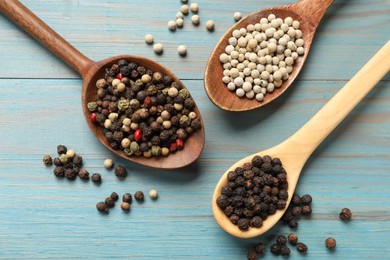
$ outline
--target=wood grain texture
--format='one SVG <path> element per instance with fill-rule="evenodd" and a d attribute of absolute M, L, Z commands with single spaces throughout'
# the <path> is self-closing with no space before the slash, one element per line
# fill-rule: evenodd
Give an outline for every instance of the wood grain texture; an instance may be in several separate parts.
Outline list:
<path fill-rule="evenodd" d="M 224 171 L 234 162 L 248 155 L 280 143 L 307 122 L 369 59 L 390 37 L 390 28 L 383 25 L 390 23 L 389 0 L 363 1 L 336 0 L 322 20 L 306 64 L 294 86 L 275 102 L 259 110 L 236 114 L 220 110 L 210 102 L 203 88 L 203 77 L 206 60 L 218 39 L 233 22 L 233 11 L 240 11 L 245 14 L 262 8 L 285 4 L 290 1 L 199 1 L 202 26 L 194 28 L 187 19 L 184 28 L 173 33 L 166 28 L 167 21 L 173 18 L 181 3 L 175 0 L 160 2 L 148 0 L 140 1 L 40 1 L 22 0 L 23 3 L 78 49 L 94 61 L 120 54 L 138 55 L 151 58 L 173 70 L 191 92 L 203 116 L 207 134 L 205 149 L 199 160 L 190 167 L 172 171 L 157 170 L 126 162 L 114 156 L 114 161 L 127 167 L 130 175 L 122 182 L 102 166 L 104 159 L 113 156 L 91 134 L 82 114 L 81 95 L 82 78 L 1 15 L 0 22 L 0 259 L 165 259 L 245 259 L 246 252 L 255 242 L 262 241 L 270 244 L 279 233 L 287 234 L 292 230 L 280 224 L 261 237 L 248 240 L 234 238 L 219 228 L 212 216 L 210 199 L 215 185 Z M 390 252 L 388 244 L 390 237 L 390 105 L 390 79 L 388 74 L 317 149 L 304 167 L 297 192 L 312 194 L 314 201 L 314 212 L 311 219 L 301 219 L 297 232 L 301 240 L 309 245 L 309 254 L 303 258 L 292 248 L 291 259 L 388 259 Z M 92 172 L 102 172 L 103 184 L 98 187 L 89 182 L 58 180 L 52 174 L 52 168 L 46 168 L 41 161 L 44 154 L 48 153 L 54 156 L 56 147 L 60 142 L 81 153 L 85 160 L 85 168 Z M 99 215 L 94 205 L 114 191 L 121 193 L 142 190 L 146 192 L 153 187 L 159 191 L 160 197 L 157 201 L 146 200 L 142 205 L 135 203 L 130 214 L 123 214 L 118 204 L 107 216 Z M 150 32 L 165 45 L 165 53 L 158 57 L 143 41 L 143 34 Z M 353 221 L 346 223 L 339 221 L 338 214 L 342 207 L 349 207 L 354 214 Z M 326 250 L 324 242 L 330 235 L 338 241 L 336 252 L 331 253 Z M 189 52 L 186 58 L 179 57 L 176 51 L 177 45 L 183 43 L 188 46 Z M 216 32 L 210 33 L 202 27 L 208 19 L 216 20 Z M 265 259 L 275 259 L 269 252 Z"/>

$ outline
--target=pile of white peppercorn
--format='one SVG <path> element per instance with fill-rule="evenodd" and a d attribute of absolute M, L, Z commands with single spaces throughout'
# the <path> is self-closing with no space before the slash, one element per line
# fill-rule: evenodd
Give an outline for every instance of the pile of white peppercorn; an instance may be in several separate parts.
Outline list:
<path fill-rule="evenodd" d="M 300 29 L 300 22 L 288 17 L 284 19 L 278 18 L 273 14 L 269 14 L 268 18 L 262 18 L 257 24 L 250 24 L 245 28 L 241 28 L 233 31 L 224 52 L 219 57 L 224 69 L 223 74 L 222 81 L 226 84 L 228 89 L 235 92 L 237 96 L 262 101 L 266 93 L 273 92 L 275 88 L 279 88 L 288 78 L 293 69 L 294 62 L 299 56 L 304 54 L 302 32 Z"/>

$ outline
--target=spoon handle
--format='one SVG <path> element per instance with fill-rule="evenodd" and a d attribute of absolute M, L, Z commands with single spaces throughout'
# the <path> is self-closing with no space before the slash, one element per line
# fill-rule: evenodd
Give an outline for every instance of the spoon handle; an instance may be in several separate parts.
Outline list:
<path fill-rule="evenodd" d="M 322 18 L 326 11 L 334 1 L 335 0 L 302 0 L 298 2 L 297 2 L 294 7 L 294 11 L 296 12 L 302 17 L 310 23 L 312 33 L 314 33 Z"/>
<path fill-rule="evenodd" d="M 61 59 L 82 75 L 85 75 L 86 73 L 93 63 L 94 62 L 82 54 L 34 14 L 27 8 L 17 0 L 0 0 L 0 12 L 5 16 L 15 23 Z"/>
<path fill-rule="evenodd" d="M 383 77 L 387 74 L 390 69 L 390 41 L 388 41 L 350 81 L 330 100 L 326 104 L 320 111 L 292 136 L 282 143 L 288 146 L 289 153 L 293 153 L 298 155 L 304 164 L 307 159 L 318 146 L 337 126 Z"/>

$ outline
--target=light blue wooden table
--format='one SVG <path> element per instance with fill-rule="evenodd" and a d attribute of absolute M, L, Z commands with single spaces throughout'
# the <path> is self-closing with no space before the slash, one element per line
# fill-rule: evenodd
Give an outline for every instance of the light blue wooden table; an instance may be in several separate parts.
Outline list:
<path fill-rule="evenodd" d="M 276 235 L 292 232 L 287 226 L 278 225 L 263 236 L 248 240 L 237 239 L 224 232 L 214 221 L 211 210 L 211 198 L 215 184 L 226 169 L 242 157 L 275 145 L 291 135 L 324 105 L 373 55 L 390 37 L 390 0 L 336 0 L 326 14 L 319 28 L 306 64 L 295 84 L 277 101 L 258 110 L 245 113 L 227 113 L 214 106 L 208 99 L 203 87 L 203 73 L 209 55 L 219 38 L 233 23 L 233 12 L 240 11 L 245 15 L 258 9 L 290 3 L 286 0 L 243 1 L 199 1 L 201 25 L 195 28 L 186 16 L 184 28 L 171 33 L 167 28 L 167 21 L 174 18 L 181 5 L 179 0 L 155 1 L 95 0 L 75 1 L 22 0 L 24 4 L 84 54 L 95 61 L 119 54 L 139 55 L 153 59 L 166 66 L 179 76 L 195 98 L 204 119 L 206 134 L 206 146 L 200 159 L 189 167 L 173 171 L 151 169 L 121 160 L 110 153 L 93 137 L 84 121 L 81 106 L 81 77 L 0 14 L 0 259 L 88 259 L 121 258 L 144 259 L 245 259 L 247 250 L 257 242 L 272 243 Z M 303 171 L 297 192 L 312 194 L 314 201 L 312 218 L 301 220 L 296 233 L 310 248 L 305 258 L 292 249 L 291 259 L 390 259 L 390 77 L 389 73 L 312 155 Z M 42 163 L 43 154 L 54 154 L 57 144 L 64 144 L 80 153 L 85 161 L 85 168 L 92 172 L 101 172 L 104 180 L 99 187 L 90 182 L 70 181 L 54 178 L 51 168 L 46 168 Z M 147 200 L 142 204 L 135 203 L 130 214 L 124 214 L 118 205 L 107 215 L 100 215 L 94 205 L 114 191 L 120 194 L 142 190 L 146 192 L 153 188 L 159 190 L 160 198 L 156 201 Z M 123 181 L 118 181 L 113 173 L 102 168 L 104 158 L 113 158 L 116 163 L 125 165 L 131 174 Z M 157 41 L 164 43 L 165 49 L 163 56 L 158 56 L 144 43 L 143 35 L 151 32 Z M 348 206 L 353 212 L 353 220 L 347 224 L 338 219 L 339 210 Z M 331 253 L 324 247 L 324 241 L 329 235 L 337 239 L 337 249 Z M 188 56 L 182 59 L 175 50 L 179 44 L 188 45 Z M 211 33 L 204 28 L 208 18 L 216 21 L 216 30 Z M 268 249 L 265 259 L 273 259 Z"/>

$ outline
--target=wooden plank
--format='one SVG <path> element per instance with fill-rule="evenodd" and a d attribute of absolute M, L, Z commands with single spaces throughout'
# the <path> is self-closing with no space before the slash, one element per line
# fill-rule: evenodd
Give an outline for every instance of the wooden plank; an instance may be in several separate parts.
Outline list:
<path fill-rule="evenodd" d="M 150 259 L 244 259 L 247 250 L 256 242 L 262 241 L 270 245 L 277 235 L 292 232 L 287 226 L 279 225 L 262 237 L 249 240 L 234 239 L 218 227 L 212 217 L 210 201 L 214 186 L 227 167 L 244 156 L 276 144 L 288 137 L 312 116 L 346 82 L 342 81 L 300 81 L 277 101 L 260 110 L 243 113 L 228 113 L 220 110 L 210 103 L 203 89 L 201 80 L 183 80 L 200 107 L 206 128 L 206 148 L 199 161 L 189 167 L 174 171 L 164 171 L 146 168 L 114 158 L 115 162 L 128 166 L 129 176 L 123 181 L 119 181 L 112 172 L 104 169 L 102 165 L 104 159 L 113 156 L 90 134 L 81 112 L 80 87 L 81 81 L 77 79 L 1 79 L 0 114 L 0 259 L 48 259 L 81 258 L 95 259 L 116 258 Z M 389 150 L 390 110 L 388 103 L 390 96 L 389 81 L 382 81 L 369 95 L 316 151 L 304 169 L 297 192 L 311 194 L 314 199 L 314 213 L 310 219 L 301 219 L 297 234 L 309 247 L 308 257 L 312 259 L 348 259 L 352 256 L 356 259 L 386 259 L 390 253 L 387 242 L 390 236 Z M 56 146 L 61 143 L 67 145 L 81 154 L 85 161 L 85 168 L 92 172 L 101 172 L 103 176 L 102 186 L 96 186 L 89 182 L 60 180 L 51 175 L 52 168 L 46 168 L 41 161 L 44 154 L 48 153 L 54 156 Z M 120 194 L 142 190 L 146 192 L 155 187 L 161 195 L 157 202 L 147 199 L 142 205 L 135 202 L 130 214 L 124 214 L 118 205 L 107 215 L 100 215 L 94 205 L 114 191 Z M 341 207 L 349 207 L 354 213 L 353 221 L 344 224 L 337 218 Z M 329 253 L 324 245 L 324 240 L 329 236 L 335 237 L 338 243 L 336 252 Z M 292 259 L 300 257 L 292 247 Z M 268 250 L 266 259 L 273 258 Z"/>
<path fill-rule="evenodd" d="M 190 23 L 190 17 L 185 17 L 185 27 L 172 33 L 167 28 L 167 22 L 173 18 L 180 7 L 180 2 L 176 0 L 165 1 L 155 9 L 156 1 L 147 0 L 141 1 L 111 1 L 95 3 L 97 1 L 62 1 L 55 4 L 51 1 L 35 1 L 27 0 L 22 2 L 83 53 L 92 59 L 97 60 L 120 54 L 128 54 L 146 57 L 156 60 L 171 69 L 182 79 L 202 79 L 206 62 L 215 44 L 221 36 L 234 22 L 232 16 L 235 11 L 240 11 L 245 15 L 258 9 L 290 3 L 290 1 L 263 1 L 256 3 L 252 1 L 199 1 L 201 21 L 201 25 L 197 28 Z M 359 1 L 337 0 L 329 9 L 320 26 L 309 57 L 300 79 L 305 80 L 347 80 L 387 41 L 390 34 L 390 17 L 389 0 Z M 2 16 L 0 16 L 0 64 L 5 64 L 0 72 L 0 78 L 79 78 L 79 76 L 14 26 Z M 165 51 L 161 57 L 153 53 L 152 48 L 144 43 L 143 36 L 147 33 L 152 33 L 157 41 L 164 43 Z M 184 58 L 179 57 L 176 49 L 180 43 L 188 46 L 188 56 Z M 205 23 L 209 18 L 216 21 L 216 29 L 212 34 L 205 29 Z"/>

